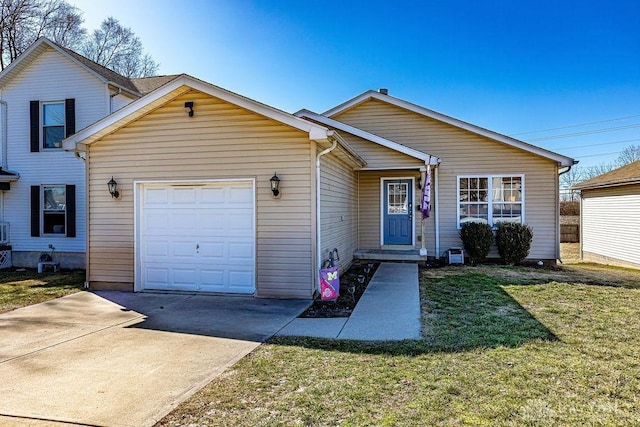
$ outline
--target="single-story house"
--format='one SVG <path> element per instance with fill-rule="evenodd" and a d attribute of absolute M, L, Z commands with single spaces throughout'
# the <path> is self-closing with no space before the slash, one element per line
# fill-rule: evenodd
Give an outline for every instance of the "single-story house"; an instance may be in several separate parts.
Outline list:
<path fill-rule="evenodd" d="M 571 188 L 581 191 L 580 222 L 580 248 L 581 258 L 586 261 L 635 268 L 640 268 L 640 233 L 637 222 L 640 217 L 640 160 L 575 185 Z"/>
<path fill-rule="evenodd" d="M 459 246 L 458 229 L 466 221 L 484 221 L 493 225 L 501 221 L 527 222 L 535 233 L 530 257 L 554 262 L 559 256 L 559 225 L 558 170 L 574 165 L 574 160 L 418 106 L 380 92 L 369 91 L 321 115 L 304 110 L 292 115 L 184 74 L 63 141 L 65 150 L 84 152 L 86 160 L 88 210 L 87 281 L 92 289 L 149 290 L 174 290 L 252 294 L 258 297 L 312 298 L 317 288 L 317 270 L 336 248 L 344 269 L 355 259 L 383 258 L 417 260 L 438 257 L 451 246 Z M 418 207 L 427 170 L 432 178 L 432 215 L 423 222 Z"/>

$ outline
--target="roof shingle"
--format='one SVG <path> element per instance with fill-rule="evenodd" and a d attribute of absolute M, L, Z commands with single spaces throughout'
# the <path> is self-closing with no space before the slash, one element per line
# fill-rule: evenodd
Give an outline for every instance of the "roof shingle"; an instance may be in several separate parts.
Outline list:
<path fill-rule="evenodd" d="M 572 186 L 573 189 L 578 190 L 624 185 L 627 184 L 640 183 L 640 160 L 634 162 L 595 177 Z"/>

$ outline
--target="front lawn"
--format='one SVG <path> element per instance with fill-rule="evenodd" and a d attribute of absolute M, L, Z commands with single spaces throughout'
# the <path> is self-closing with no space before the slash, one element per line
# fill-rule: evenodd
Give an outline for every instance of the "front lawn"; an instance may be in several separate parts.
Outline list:
<path fill-rule="evenodd" d="M 369 344 L 311 339 L 278 338 L 262 346 L 184 403 L 158 424 L 163 426 L 186 425 L 241 425 L 245 426 L 292 425 L 416 425 L 495 425 L 504 426 L 611 425 L 640 425 L 640 272 L 586 264 L 577 264 L 554 270 L 513 267 L 460 267 L 421 271 L 421 290 L 423 309 L 423 339 L 415 342 Z"/>
<path fill-rule="evenodd" d="M 32 270 L 25 271 L 0 271 L 0 313 L 8 311 L 25 306 L 42 302 L 76 292 L 82 289 L 85 279 L 85 272 L 80 270 L 71 272 L 49 273 L 39 274 Z"/>

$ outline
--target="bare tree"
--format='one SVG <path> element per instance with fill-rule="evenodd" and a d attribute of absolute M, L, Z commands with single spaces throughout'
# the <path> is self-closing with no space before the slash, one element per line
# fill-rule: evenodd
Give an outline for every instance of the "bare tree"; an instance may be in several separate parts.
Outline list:
<path fill-rule="evenodd" d="M 152 75 L 157 72 L 158 65 L 149 54 L 145 54 L 140 40 L 131 29 L 121 25 L 117 19 L 110 17 L 102 22 L 101 26 L 92 33 L 81 49 L 81 53 L 90 59 L 128 77 L 142 77 Z"/>
<path fill-rule="evenodd" d="M 86 32 L 82 27 L 83 21 L 80 10 L 63 0 L 0 0 L 0 68 L 3 69 L 41 36 L 45 36 L 64 46 L 72 48 L 77 47 L 79 42 L 84 38 Z"/>
<path fill-rule="evenodd" d="M 560 176 L 560 192 L 561 200 L 566 201 L 571 201 L 579 199 L 579 192 L 570 189 L 572 186 L 580 182 L 585 180 L 583 168 L 575 164 L 569 171 L 565 173 Z"/>
<path fill-rule="evenodd" d="M 640 146 L 632 145 L 627 147 L 622 151 L 618 157 L 615 162 L 617 167 L 620 167 L 633 162 L 640 160 Z"/>

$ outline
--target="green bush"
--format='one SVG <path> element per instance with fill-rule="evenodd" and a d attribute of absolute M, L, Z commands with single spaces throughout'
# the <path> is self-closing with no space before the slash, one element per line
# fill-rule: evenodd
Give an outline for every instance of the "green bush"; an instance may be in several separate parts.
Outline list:
<path fill-rule="evenodd" d="M 502 223 L 497 227 L 496 236 L 496 243 L 500 257 L 509 265 L 519 264 L 528 256 L 531 246 L 533 235 L 532 229 L 527 224 L 511 223 Z"/>
<path fill-rule="evenodd" d="M 463 243 L 464 249 L 472 264 L 475 264 L 483 261 L 488 255 L 493 238 L 493 234 L 491 226 L 484 223 L 470 222 L 463 225 L 459 233 L 461 239 Z"/>

